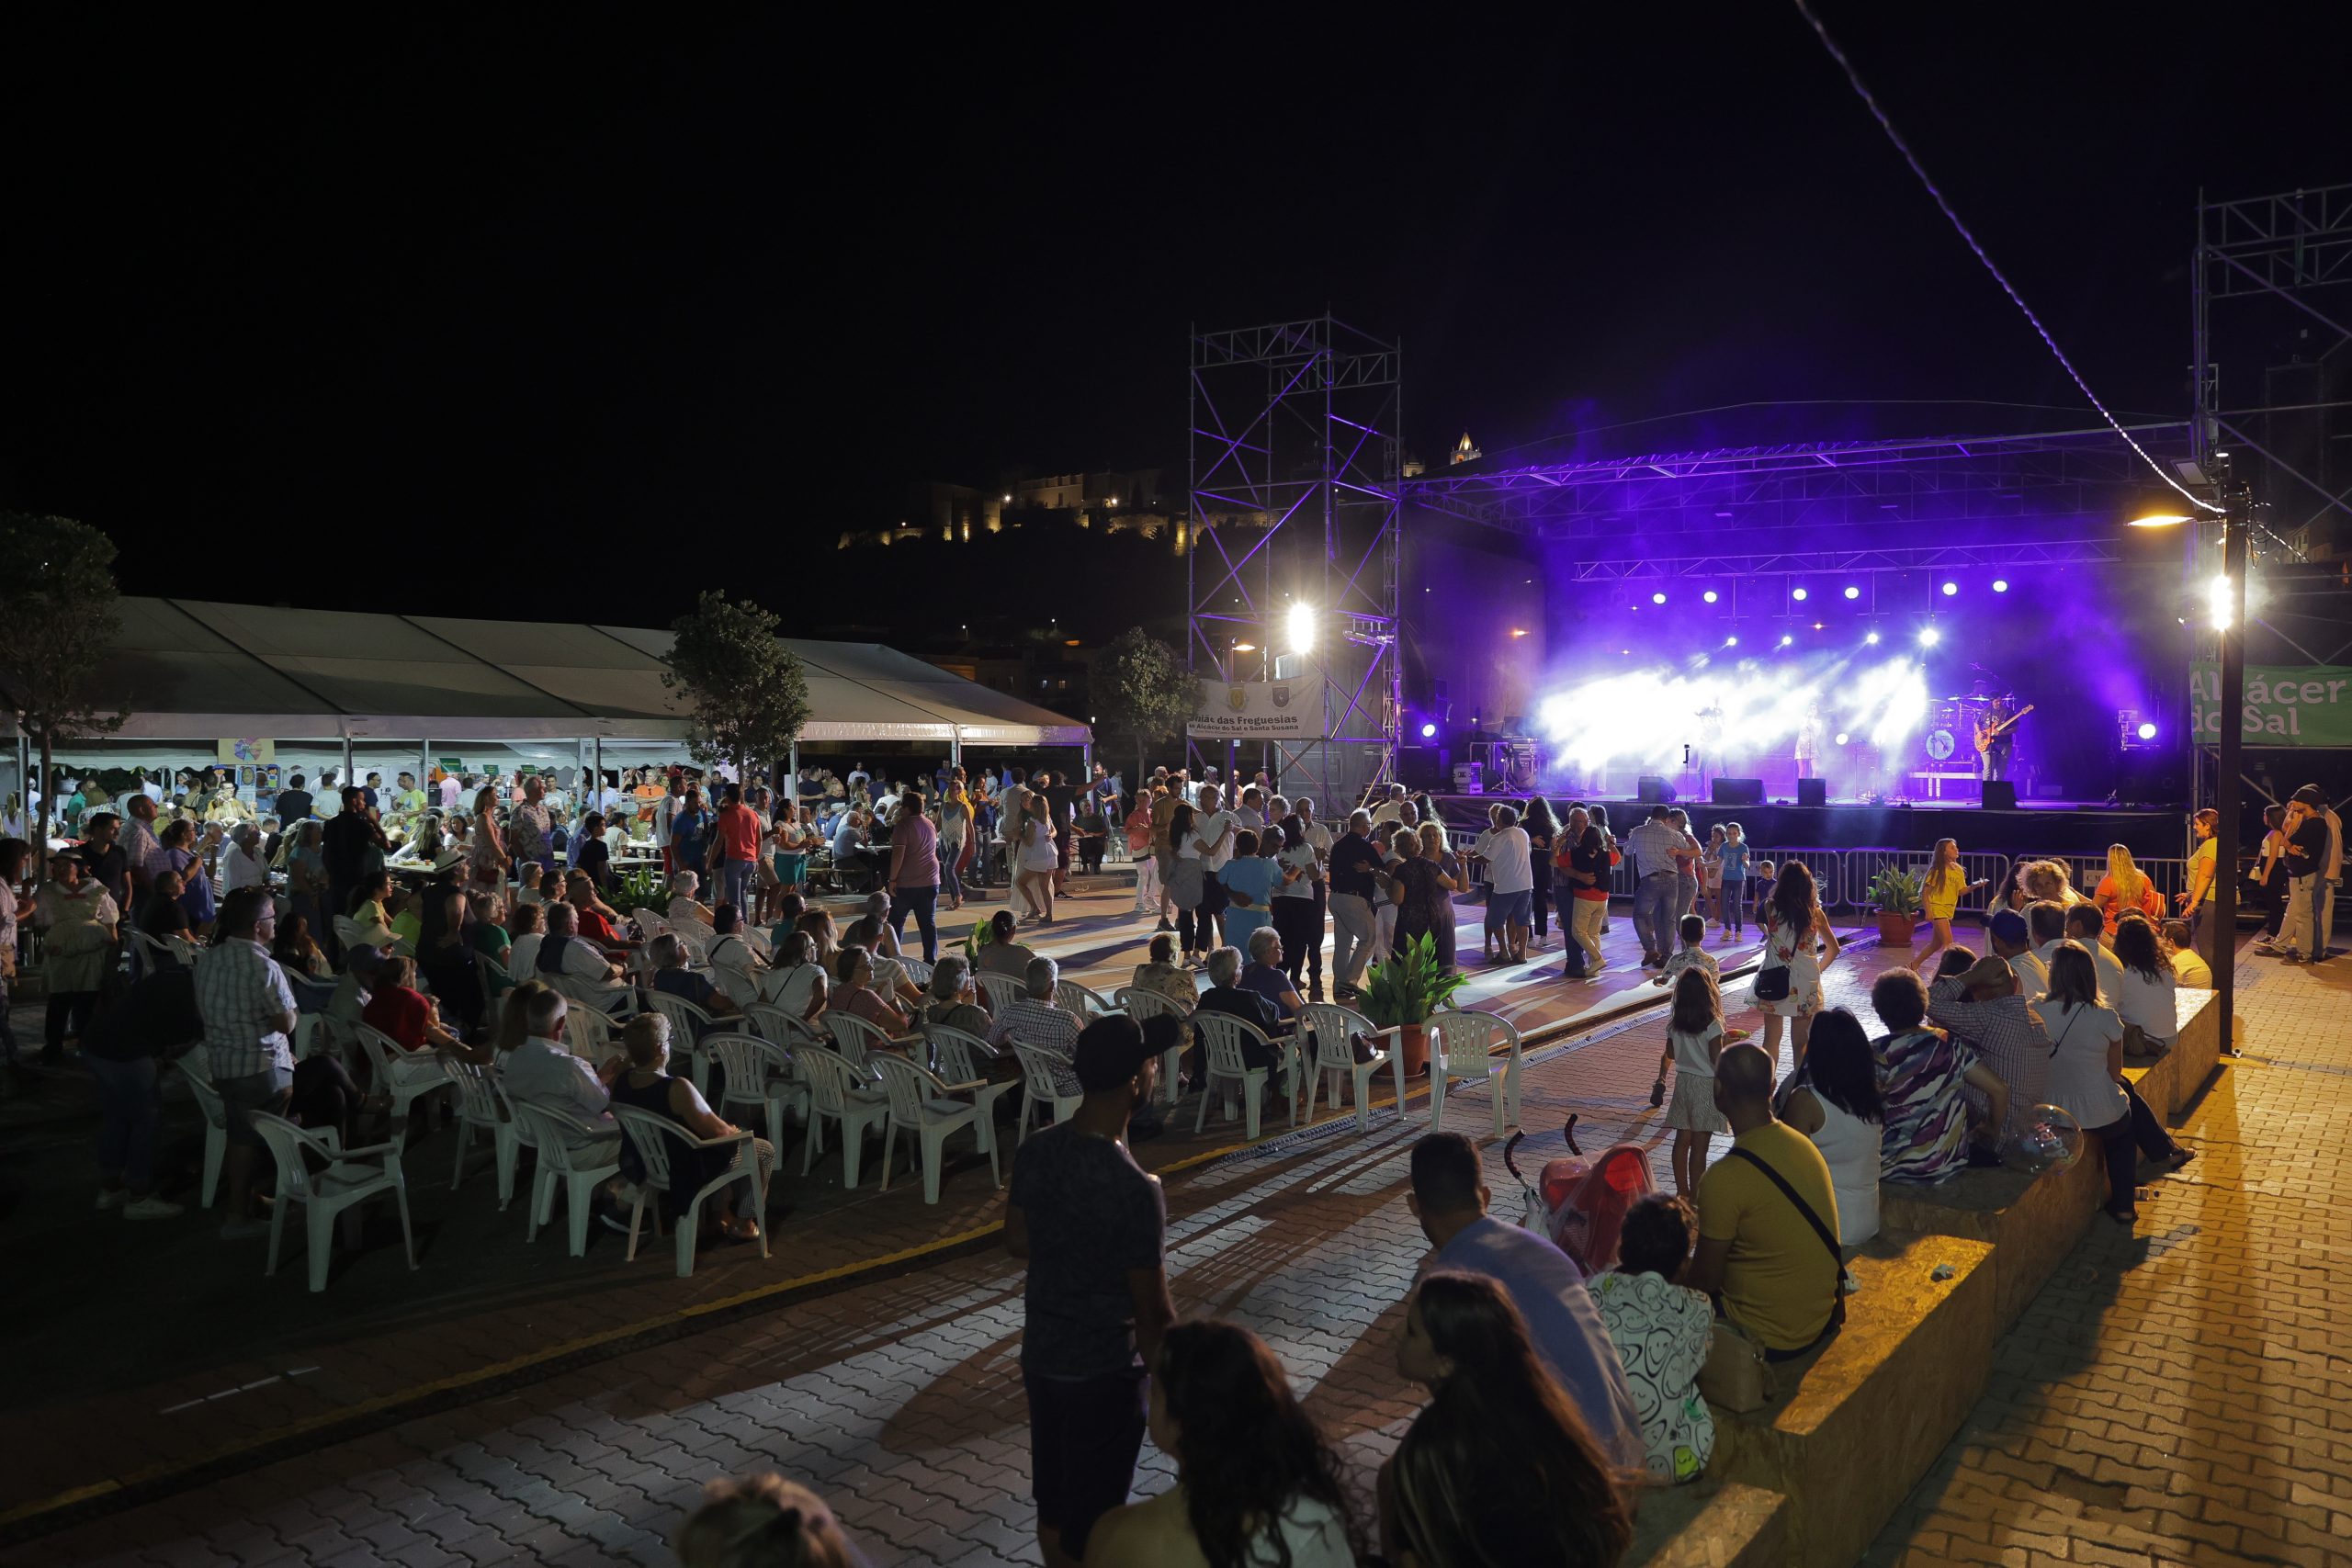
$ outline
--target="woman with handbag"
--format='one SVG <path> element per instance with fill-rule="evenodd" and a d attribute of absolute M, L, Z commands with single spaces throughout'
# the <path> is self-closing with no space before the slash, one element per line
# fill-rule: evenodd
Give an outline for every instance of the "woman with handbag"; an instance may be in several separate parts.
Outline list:
<path fill-rule="evenodd" d="M 2136 1220 L 2137 1158 L 2142 1154 L 2175 1170 L 2195 1156 L 2173 1140 L 2122 1074 L 2123 1023 L 2118 1014 L 2100 1004 L 2096 968 L 2087 949 L 2071 940 L 2060 942 L 2049 956 L 2050 992 L 2037 1004 L 2052 1047 L 2047 1100 L 2070 1113 L 2084 1130 L 2098 1136 L 2109 1166 L 2109 1194 L 2104 1213 L 2127 1227 Z"/>
<path fill-rule="evenodd" d="M 1216 939 L 1211 917 L 1202 909 L 1207 884 L 1207 857 L 1195 831 L 1196 810 L 1190 803 L 1179 801 L 1170 822 L 1170 840 L 1174 847 L 1168 893 L 1178 910 L 1177 931 L 1184 962 L 1192 965 L 1201 961 Z"/>
<path fill-rule="evenodd" d="M 1764 1017 L 1763 1050 L 1776 1061 L 1782 1025 L 1787 1024 L 1792 1043 L 1792 1078 L 1803 1069 L 1813 1018 L 1822 1007 L 1821 971 L 1839 954 L 1840 945 L 1820 904 L 1813 874 L 1802 862 L 1791 860 L 1780 869 L 1770 894 L 1758 916 L 1765 941 L 1764 958 L 1752 984 L 1752 995 Z"/>

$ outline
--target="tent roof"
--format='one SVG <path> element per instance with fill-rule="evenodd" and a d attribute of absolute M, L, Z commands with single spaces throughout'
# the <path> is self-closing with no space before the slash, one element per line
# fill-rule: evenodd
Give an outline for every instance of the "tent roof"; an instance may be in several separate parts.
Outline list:
<path fill-rule="evenodd" d="M 187 600 L 126 597 L 120 601 L 121 636 L 99 674 L 98 691 L 130 715 L 119 734 L 128 739 L 355 738 L 507 740 L 593 737 L 661 741 L 684 739 L 688 727 L 677 699 L 662 683 L 673 635 L 642 628 L 263 607 Z M 1024 746 L 1086 744 L 1088 727 L 946 672 L 884 646 L 784 639 L 805 665 L 812 710 L 804 740 L 912 740 Z"/>

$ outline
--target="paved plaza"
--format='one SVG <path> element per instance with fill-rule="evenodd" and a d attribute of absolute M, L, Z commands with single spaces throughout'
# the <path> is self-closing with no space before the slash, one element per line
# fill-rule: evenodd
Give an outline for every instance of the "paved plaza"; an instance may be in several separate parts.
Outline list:
<path fill-rule="evenodd" d="M 385 1223 L 316 1298 L 303 1292 L 299 1262 L 264 1281 L 258 1247 L 228 1247 L 203 1224 L 91 1225 L 84 1128 L 66 1122 L 17 1129 L 10 1159 L 25 1243 L 13 1284 L 20 1396 L 1 1424 L 11 1455 L 0 1563 L 247 1564 L 668 1563 L 665 1538 L 707 1478 L 771 1465 L 828 1494 L 876 1565 L 1033 1562 L 1024 1407 L 1017 1369 L 1021 1274 L 989 1234 L 1001 1205 L 983 1160 L 959 1160 L 935 1209 L 907 1181 L 842 1192 L 837 1157 L 801 1179 L 793 1142 L 768 1263 L 741 1247 L 707 1252 L 693 1280 L 675 1280 L 664 1248 L 625 1266 L 614 1236 L 571 1260 L 558 1235 L 524 1247 L 522 1205 L 498 1212 L 486 1150 L 453 1194 L 446 1132 L 410 1153 L 424 1268 L 409 1275 Z M 1872 1562 L 2301 1563 L 2340 1560 L 2352 1529 L 2352 1404 L 2331 1308 L 2352 1269 L 2352 1225 L 2339 1212 L 2351 976 L 2247 964 L 2242 1004 L 2249 1056 L 2227 1066 L 2185 1126 L 2199 1161 L 2152 1189 L 2132 1235 L 2102 1220 L 1999 1347 L 1986 1397 L 1871 1552 Z M 1180 1311 L 1222 1313 L 1253 1326 L 1282 1356 L 1363 1487 L 1419 1402 L 1393 1371 L 1390 1338 L 1423 1243 L 1403 1202 L 1407 1147 L 1428 1124 L 1425 1093 L 1359 1133 L 1351 1113 L 1293 1135 L 1277 1115 L 1255 1148 L 1215 1115 L 1196 1136 L 1190 1117 L 1136 1152 L 1168 1184 L 1171 1276 Z M 1473 994 L 1540 1032 L 1524 1089 L 1522 1166 L 1561 1154 L 1570 1113 L 1585 1151 L 1665 1136 L 1647 1098 L 1663 1026 L 1636 975 L 1574 987 L 1544 974 L 1480 971 Z M 1079 900 L 1079 919 L 1046 944 L 1094 982 L 1121 980 L 1148 924 L 1125 919 L 1125 898 Z M 1516 1204 L 1484 1091 L 1450 1096 L 1445 1121 L 1486 1145 L 1499 1202 Z M 1857 1006 L 1888 955 L 1863 942 L 1829 973 L 1831 1000 Z M 1147 1450 L 1146 1489 L 1168 1484 L 1168 1467 Z"/>

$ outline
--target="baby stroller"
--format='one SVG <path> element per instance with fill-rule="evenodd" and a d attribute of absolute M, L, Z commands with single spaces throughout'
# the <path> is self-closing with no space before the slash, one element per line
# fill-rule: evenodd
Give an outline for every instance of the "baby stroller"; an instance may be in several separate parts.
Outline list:
<path fill-rule="evenodd" d="M 1530 1184 L 1513 1156 L 1521 1134 L 1514 1134 L 1503 1152 L 1507 1168 L 1521 1182 L 1523 1193 L 1523 1226 L 1549 1238 L 1590 1275 L 1614 1266 L 1623 1215 L 1637 1200 L 1657 1190 L 1645 1148 L 1631 1143 L 1616 1144 L 1592 1163 L 1577 1157 L 1547 1160 L 1536 1183 Z M 1566 1135 L 1571 1156 L 1580 1155 L 1573 1115 L 1566 1123 Z"/>

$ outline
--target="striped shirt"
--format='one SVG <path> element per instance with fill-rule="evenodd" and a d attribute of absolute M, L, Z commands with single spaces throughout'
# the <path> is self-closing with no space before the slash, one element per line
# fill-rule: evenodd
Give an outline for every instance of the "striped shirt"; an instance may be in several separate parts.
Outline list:
<path fill-rule="evenodd" d="M 2001 1079 L 2008 1092 L 2008 1116 L 2001 1133 L 2005 1138 L 2029 1123 L 2032 1108 L 2045 1100 L 2052 1050 L 2040 1016 L 2020 994 L 1970 1001 L 1960 976 L 1938 979 L 1930 988 L 1928 1018 L 1973 1047 L 1978 1056 Z M 1985 1110 L 1978 1092 L 1967 1090 L 1971 1104 L 1980 1112 Z"/>
<path fill-rule="evenodd" d="M 207 953 L 196 974 L 196 998 L 204 1025 L 203 1043 L 214 1079 L 246 1077 L 275 1068 L 291 1072 L 294 1064 L 288 1036 L 280 1024 L 299 1009 L 286 975 L 258 941 L 230 938 Z"/>

